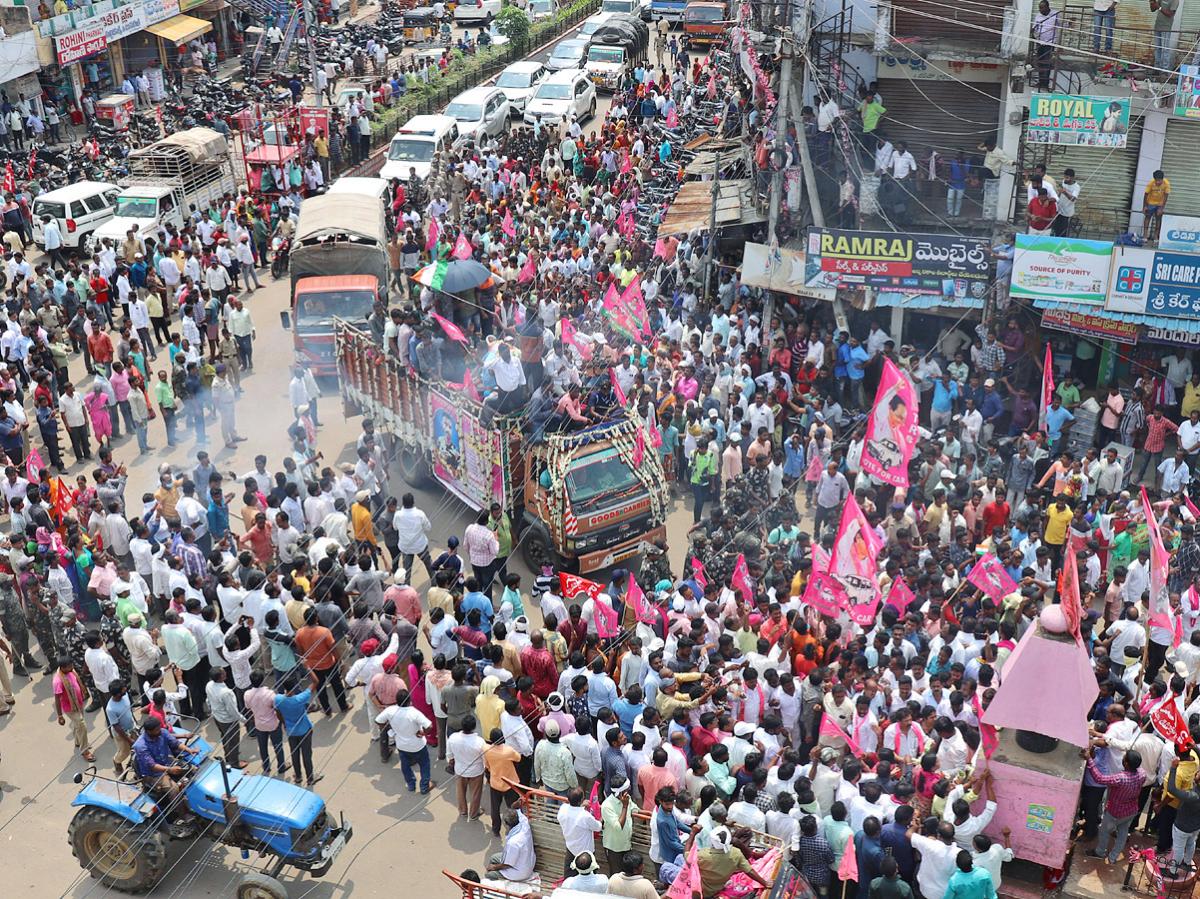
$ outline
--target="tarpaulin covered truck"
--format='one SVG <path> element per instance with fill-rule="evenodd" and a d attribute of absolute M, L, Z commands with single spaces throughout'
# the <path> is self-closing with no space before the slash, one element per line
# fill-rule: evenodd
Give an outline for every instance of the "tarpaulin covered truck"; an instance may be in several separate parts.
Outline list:
<path fill-rule="evenodd" d="M 648 443 L 639 464 L 634 465 L 638 423 L 626 417 L 571 433 L 549 434 L 536 444 L 522 428 L 522 414 L 496 415 L 468 396 L 462 386 L 423 378 L 385 353 L 370 333 L 340 319 L 335 326 L 336 358 L 342 394 L 349 415 L 357 411 L 374 419 L 377 429 L 398 443 L 396 455 L 403 478 L 415 487 L 434 479 L 476 511 L 497 502 L 510 514 L 527 562 L 535 569 L 545 562 L 586 574 L 620 564 L 641 553 L 644 544 L 665 537 L 667 491 L 660 460 Z"/>

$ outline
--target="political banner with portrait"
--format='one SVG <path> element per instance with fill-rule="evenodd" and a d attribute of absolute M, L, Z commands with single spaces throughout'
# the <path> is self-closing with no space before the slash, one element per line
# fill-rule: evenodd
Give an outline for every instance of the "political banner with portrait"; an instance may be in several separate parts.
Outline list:
<path fill-rule="evenodd" d="M 861 468 L 865 473 L 894 487 L 905 487 L 909 485 L 908 466 L 918 439 L 918 421 L 919 405 L 916 391 L 906 375 L 889 359 L 885 358 L 875 402 L 866 425 L 861 463 Z"/>

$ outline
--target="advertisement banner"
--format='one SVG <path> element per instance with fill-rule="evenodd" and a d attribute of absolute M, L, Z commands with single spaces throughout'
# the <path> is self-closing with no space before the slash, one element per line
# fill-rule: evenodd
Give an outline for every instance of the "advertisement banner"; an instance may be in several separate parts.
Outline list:
<path fill-rule="evenodd" d="M 57 59 L 60 66 L 75 62 L 106 48 L 108 41 L 103 25 L 96 25 L 69 33 L 55 38 Z"/>
<path fill-rule="evenodd" d="M 1116 257 L 1106 308 L 1110 311 L 1193 319 L 1200 319 L 1200 255 L 1138 249 L 1122 252 Z"/>
<path fill-rule="evenodd" d="M 1031 99 L 1029 119 L 1027 125 L 1027 139 L 1030 143 L 1081 146 L 1089 146 L 1117 149 L 1126 147 L 1130 116 L 1130 99 L 1049 93 L 1045 94 L 1035 93 Z"/>
<path fill-rule="evenodd" d="M 1163 214 L 1160 230 L 1160 238 L 1158 244 L 1158 249 L 1163 250 L 1194 253 L 1200 253 L 1200 217 L 1167 214 Z"/>
<path fill-rule="evenodd" d="M 448 489 L 476 509 L 486 508 L 493 501 L 504 504 L 504 487 L 501 460 L 501 435 L 499 431 L 484 428 L 468 413 L 460 410 L 448 399 L 435 392 L 430 392 L 430 403 L 434 443 L 432 454 L 434 475 Z"/>
<path fill-rule="evenodd" d="M 1115 341 L 1119 343 L 1130 345 L 1136 344 L 1138 337 L 1138 327 L 1135 323 L 1115 320 L 1104 316 L 1073 312 L 1061 309 L 1048 309 L 1043 311 L 1041 322 L 1042 327 L 1082 336 Z"/>
<path fill-rule="evenodd" d="M 1016 235 L 1016 254 L 1012 276 L 1011 296 L 1018 297 L 1103 305 L 1106 300 L 1113 246 L 1110 242 L 1021 234 Z"/>
<path fill-rule="evenodd" d="M 1174 104 L 1174 115 L 1189 118 L 1200 118 L 1200 66 L 1194 65 L 1180 65 Z"/>
<path fill-rule="evenodd" d="M 800 296 L 808 296 L 833 301 L 836 297 L 836 290 L 829 288 L 811 288 L 806 286 L 805 253 L 801 251 L 747 241 L 744 245 L 741 279 L 742 284 Z"/>
<path fill-rule="evenodd" d="M 909 487 L 908 466 L 918 438 L 918 424 L 919 402 L 911 382 L 890 359 L 885 358 L 874 405 L 867 423 L 861 460 L 862 470 L 867 474 L 895 487 Z"/>
<path fill-rule="evenodd" d="M 144 7 L 139 4 L 130 4 L 123 6 L 117 7 L 99 16 L 99 23 L 104 29 L 106 37 L 110 43 L 143 30 L 148 24 L 144 14 Z"/>
<path fill-rule="evenodd" d="M 938 235 L 904 235 L 892 232 L 868 232 L 814 228 L 809 231 L 805 268 L 805 282 L 808 287 L 831 288 L 859 285 L 910 294 L 938 295 L 950 300 L 969 296 L 982 299 L 986 294 L 991 273 L 989 244 L 985 240 Z"/>

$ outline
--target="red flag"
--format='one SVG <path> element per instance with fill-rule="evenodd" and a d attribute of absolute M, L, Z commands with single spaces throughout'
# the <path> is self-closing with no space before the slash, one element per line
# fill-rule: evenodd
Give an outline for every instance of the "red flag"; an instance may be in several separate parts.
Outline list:
<path fill-rule="evenodd" d="M 437 244 L 440 233 L 440 227 L 436 219 L 432 219 L 430 223 L 425 247 L 426 251 L 432 253 Z"/>
<path fill-rule="evenodd" d="M 474 382 L 470 368 L 466 368 L 461 388 L 471 399 L 477 402 L 482 402 L 482 396 L 479 391 Z"/>
<path fill-rule="evenodd" d="M 628 401 L 624 392 L 621 388 L 614 369 L 609 368 L 610 378 L 615 395 L 619 403 L 622 407 L 626 406 Z"/>
<path fill-rule="evenodd" d="M 839 727 L 828 714 L 822 714 L 819 730 L 820 735 L 835 738 L 839 738 L 843 740 L 854 755 L 861 757 L 862 751 L 860 746 L 857 741 Z"/>
<path fill-rule="evenodd" d="M 603 590 L 602 585 L 573 574 L 559 572 L 561 595 L 566 599 L 573 599 L 581 593 L 585 593 L 594 600 Z"/>
<path fill-rule="evenodd" d="M 456 259 L 463 260 L 470 259 L 473 254 L 473 249 L 471 244 L 464 233 L 460 231 L 451 255 Z"/>
<path fill-rule="evenodd" d="M 734 590 L 740 590 L 744 600 L 750 604 L 753 600 L 754 594 L 746 560 L 744 554 L 739 553 L 731 578 L 731 585 Z"/>
<path fill-rule="evenodd" d="M 73 502 L 69 488 L 66 486 L 61 477 L 57 477 L 56 481 L 55 494 L 55 512 L 60 525 L 62 524 L 73 507 Z"/>
<path fill-rule="evenodd" d="M 38 482 L 39 473 L 45 466 L 45 465 L 36 447 L 31 447 L 26 459 L 26 468 L 28 480 L 32 483 Z"/>
<path fill-rule="evenodd" d="M 436 312 L 431 312 L 432 317 L 437 321 L 447 336 L 453 340 L 464 344 L 468 344 L 467 338 L 460 328 L 452 322 Z"/>
<path fill-rule="evenodd" d="M 5 171 L 2 183 L 0 185 L 5 193 L 15 193 L 16 189 L 16 182 L 11 159 L 6 162 Z"/>
<path fill-rule="evenodd" d="M 531 252 L 527 257 L 526 261 L 518 273 L 518 284 L 523 284 L 532 281 L 536 275 L 536 266 L 534 257 Z"/>
<path fill-rule="evenodd" d="M 503 233 L 510 238 L 514 238 L 516 235 L 516 229 L 510 209 L 506 209 L 502 224 Z"/>
<path fill-rule="evenodd" d="M 598 636 L 604 639 L 609 639 L 617 636 L 619 632 L 619 620 L 616 612 L 609 603 L 605 602 L 598 594 L 593 600 L 594 617 Z"/>
<path fill-rule="evenodd" d="M 1062 579 L 1063 586 L 1061 600 L 1062 609 L 1070 631 L 1078 644 L 1082 647 L 1081 629 L 1082 608 L 1078 578 L 1078 565 L 1076 552 L 1073 546 L 1068 546 L 1064 559 Z"/>
<path fill-rule="evenodd" d="M 1168 696 L 1150 715 L 1150 720 L 1157 732 L 1165 739 L 1175 744 L 1177 748 L 1182 747 L 1181 751 L 1186 751 L 1192 741 L 1186 723 L 1182 717 L 1172 696 Z"/>

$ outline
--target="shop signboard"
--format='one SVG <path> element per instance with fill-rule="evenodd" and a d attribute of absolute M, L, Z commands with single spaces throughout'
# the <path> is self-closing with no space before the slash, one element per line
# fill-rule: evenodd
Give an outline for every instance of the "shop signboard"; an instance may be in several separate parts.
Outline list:
<path fill-rule="evenodd" d="M 1113 247 L 1112 242 L 1064 238 L 1049 236 L 1018 234 L 1016 238 L 1016 251 L 1012 275 L 1011 296 L 1029 299 L 1104 305 L 1107 294 Z"/>
<path fill-rule="evenodd" d="M 104 30 L 108 42 L 112 42 L 136 33 L 144 29 L 148 23 L 145 18 L 144 9 L 141 4 L 128 4 L 113 9 L 103 14 L 99 18 L 100 23 Z"/>
<path fill-rule="evenodd" d="M 950 301 L 969 296 L 982 299 L 986 294 L 991 274 L 989 243 L 980 239 L 942 235 L 909 235 L 892 232 L 875 232 L 812 228 L 809 233 L 805 265 L 805 285 L 811 288 L 832 288 L 861 286 L 913 295 L 939 295 Z"/>
<path fill-rule="evenodd" d="M 58 64 L 61 66 L 70 64 L 105 49 L 108 43 L 106 33 L 102 25 L 96 25 L 77 30 L 55 38 Z"/>
<path fill-rule="evenodd" d="M 1163 214 L 1161 223 L 1158 249 L 1190 253 L 1200 253 L 1200 217 L 1167 214 Z"/>
<path fill-rule="evenodd" d="M 1184 327 L 1174 328 L 1169 328 L 1154 326 L 1148 326 L 1145 330 L 1144 339 L 1148 341 L 1194 347 L 1200 347 L 1200 331 L 1191 331 Z"/>
<path fill-rule="evenodd" d="M 1045 309 L 1042 314 L 1042 327 L 1082 336 L 1106 340 L 1113 340 L 1119 343 L 1132 345 L 1137 343 L 1138 327 L 1136 323 L 1118 320 L 1100 315 L 1074 312 L 1062 309 Z"/>
<path fill-rule="evenodd" d="M 1032 98 L 1027 126 L 1027 139 L 1030 143 L 1076 146 L 1089 146 L 1116 149 L 1126 148 L 1130 117 L 1130 99 L 1053 93 L 1035 93 Z"/>
<path fill-rule="evenodd" d="M 1200 320 L 1200 255 L 1139 249 L 1123 252 L 1116 258 L 1106 307 L 1109 311 L 1133 313 Z"/>
<path fill-rule="evenodd" d="M 1174 115 L 1187 118 L 1200 118 L 1200 66 L 1187 64 L 1180 66 L 1174 104 Z"/>
<path fill-rule="evenodd" d="M 179 14 L 180 0 L 147 0 L 143 3 L 109 4 L 110 8 L 99 6 L 91 8 L 102 10 L 84 18 L 76 18 L 72 30 L 57 34 L 55 38 L 56 44 L 60 47 L 66 42 L 79 41 L 81 33 L 92 33 L 99 27 L 105 35 L 106 43 L 84 55 L 90 55 L 108 44 L 137 33 L 149 26 Z M 64 64 L 60 57 L 60 64 Z"/>
<path fill-rule="evenodd" d="M 836 298 L 836 290 L 828 288 L 810 288 L 805 285 L 805 253 L 801 251 L 747 241 L 744 246 L 744 252 L 740 280 L 745 285 L 759 287 L 797 296 L 810 296 L 831 301 Z"/>

